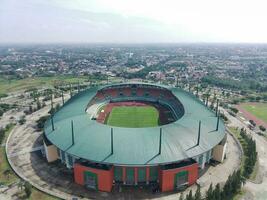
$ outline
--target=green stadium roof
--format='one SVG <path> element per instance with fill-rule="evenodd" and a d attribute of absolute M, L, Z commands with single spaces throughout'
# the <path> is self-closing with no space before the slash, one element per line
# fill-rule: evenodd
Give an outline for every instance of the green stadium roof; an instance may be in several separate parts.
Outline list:
<path fill-rule="evenodd" d="M 48 140 L 60 149 L 76 157 L 81 158 L 95 162 L 119 165 L 155 165 L 175 162 L 194 157 L 210 150 L 215 146 L 220 143 L 225 136 L 225 127 L 223 121 L 220 120 L 218 132 L 216 129 L 217 119 L 214 112 L 208 108 L 198 99 L 193 95 L 179 88 L 163 87 L 169 89 L 179 100 L 183 104 L 185 112 L 183 116 L 175 122 L 165 125 L 157 127 L 141 128 L 131 128 L 113 127 L 99 123 L 95 120 L 91 120 L 90 116 L 86 111 L 89 101 L 96 95 L 97 91 L 104 87 L 94 87 L 81 92 L 70 99 L 64 105 L 58 112 L 56 112 L 53 118 L 55 130 L 52 131 L 51 119 L 45 123 L 45 133 Z M 200 142 L 198 146 L 197 145 L 199 122 L 201 119 L 201 131 Z M 71 123 L 72 119 L 74 126 L 74 145 L 72 145 L 72 138 Z M 113 154 L 111 154 L 111 128 L 113 128 Z M 162 128 L 162 133 L 161 152 L 159 155 L 160 128 Z M 154 86 L 162 87 L 159 84 Z"/>

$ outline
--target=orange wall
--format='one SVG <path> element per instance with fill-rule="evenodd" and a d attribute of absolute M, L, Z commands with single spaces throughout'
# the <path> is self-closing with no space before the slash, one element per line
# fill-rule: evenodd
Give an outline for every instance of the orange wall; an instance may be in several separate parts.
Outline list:
<path fill-rule="evenodd" d="M 159 175 L 159 181 L 162 192 L 168 191 L 172 191 L 174 188 L 174 180 L 176 173 L 180 172 L 181 171 L 188 171 L 188 179 L 189 185 L 191 185 L 195 183 L 198 177 L 198 165 L 199 164 L 195 163 L 194 164 L 187 166 L 179 168 L 166 170 L 161 170 L 160 168 Z"/>
<path fill-rule="evenodd" d="M 113 178 L 114 171 L 113 167 L 109 170 L 104 170 L 92 168 L 80 165 L 81 164 L 75 164 L 74 167 L 74 178 L 76 183 L 82 185 L 84 185 L 84 173 L 85 171 L 89 171 L 94 173 L 97 174 L 98 190 L 103 191 L 109 192 L 112 190 Z"/>

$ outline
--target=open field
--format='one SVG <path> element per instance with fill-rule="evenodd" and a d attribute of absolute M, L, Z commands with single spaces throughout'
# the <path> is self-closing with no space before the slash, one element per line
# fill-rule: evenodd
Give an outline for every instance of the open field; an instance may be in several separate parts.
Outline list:
<path fill-rule="evenodd" d="M 10 80 L 0 77 L 0 94 L 11 92 L 15 92 L 15 91 L 31 89 L 37 87 L 48 86 L 52 86 L 55 84 L 67 82 L 68 83 L 75 83 L 75 82 L 88 80 L 88 78 L 84 77 L 63 76 L 56 76 L 54 77 L 40 77 L 21 79 L 14 79 Z"/>
<path fill-rule="evenodd" d="M 250 103 L 252 104 L 247 103 L 246 104 L 242 104 L 241 107 L 247 111 L 254 115 L 258 118 L 262 120 L 267 123 L 267 103 Z"/>
<path fill-rule="evenodd" d="M 20 180 L 20 178 L 14 173 L 9 164 L 6 157 L 5 148 L 6 147 L 2 146 L 0 148 L 0 185 L 8 185 L 12 184 L 16 182 L 18 183 Z M 59 198 L 53 197 L 34 188 L 32 188 L 32 192 L 29 199 L 32 200 L 36 199 L 43 200 L 56 200 Z M 4 144 L 9 134 L 12 130 L 14 126 L 15 125 L 12 125 L 6 130 L 5 135 L 2 144 Z M 17 197 L 22 199 L 26 199 L 25 194 L 23 190 L 19 190 L 18 194 L 17 192 Z"/>
<path fill-rule="evenodd" d="M 45 86 L 46 87 L 54 86 L 54 85 L 58 84 L 62 84 L 75 83 L 87 81 L 89 80 L 94 82 L 98 82 L 102 81 L 91 77 L 90 78 L 86 76 L 61 76 L 43 77 L 39 77 L 20 79 L 8 79 L 1 76 L 0 77 L 0 94 L 6 94 L 6 93 L 18 91 L 31 89 Z M 117 82 L 122 81 L 118 78 L 114 77 L 108 79 L 112 82 Z"/>
<path fill-rule="evenodd" d="M 113 108 L 107 120 L 107 124 L 113 126 L 130 127 L 132 128 L 149 127 L 157 126 L 158 124 L 159 113 L 158 113 L 157 109 L 151 106 L 121 106 L 119 107 L 113 107 Z"/>
<path fill-rule="evenodd" d="M 0 148 L 0 180 L 1 184 L 3 184 L 7 185 L 14 182 L 19 180 L 18 178 L 13 172 L 10 167 L 8 162 L 7 161 L 5 152 L 5 148 L 6 147 L 2 146 Z M 9 129 L 5 131 L 5 135 L 2 144 L 4 144 L 9 134 L 14 126 L 13 124 Z"/>

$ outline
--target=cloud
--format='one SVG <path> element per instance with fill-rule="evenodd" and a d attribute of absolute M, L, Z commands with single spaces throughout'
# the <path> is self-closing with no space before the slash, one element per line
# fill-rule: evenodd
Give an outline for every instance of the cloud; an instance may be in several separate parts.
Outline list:
<path fill-rule="evenodd" d="M 21 1 L 9 0 L 1 0 L 0 15 L 0 42 L 121 42 L 119 43 L 150 42 L 267 42 L 267 29 L 264 25 L 267 15 L 265 11 L 266 6 L 264 1 L 243 1 L 239 0 L 233 1 L 228 0 L 222 1 L 210 0 L 196 1 L 190 0 L 186 1 L 168 0 L 163 1 L 153 0 L 137 0 L 133 1 L 125 0 L 58 0 L 25 0 Z"/>

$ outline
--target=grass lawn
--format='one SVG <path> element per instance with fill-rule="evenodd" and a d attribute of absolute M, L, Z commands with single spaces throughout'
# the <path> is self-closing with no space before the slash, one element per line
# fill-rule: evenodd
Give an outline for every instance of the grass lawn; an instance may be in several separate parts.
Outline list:
<path fill-rule="evenodd" d="M 101 81 L 93 77 L 83 76 L 60 75 L 59 75 L 58 76 L 44 77 L 37 77 L 21 79 L 8 79 L 2 76 L 0 76 L 0 94 L 5 94 L 11 92 L 19 91 L 22 90 L 26 90 L 30 89 L 37 88 L 44 86 L 48 87 L 53 86 L 56 84 L 79 83 L 77 82 L 81 81 L 80 82 L 91 80 L 90 81 L 100 82 Z M 115 77 L 111 77 L 110 79 L 109 77 L 109 81 L 115 82 L 119 82 L 121 80 Z"/>
<path fill-rule="evenodd" d="M 52 86 L 55 84 L 66 82 L 69 83 L 76 83 L 79 81 L 84 81 L 89 79 L 87 77 L 83 77 L 63 76 L 55 76 L 53 77 L 40 77 L 21 79 L 16 79 L 8 80 L 2 77 L 0 77 L 0 95 L 2 92 L 2 94 L 10 92 L 15 92 L 13 91 L 32 89 L 37 87 L 46 86 Z"/>
<path fill-rule="evenodd" d="M 30 200 L 59 200 L 59 198 L 54 197 L 40 191 L 34 188 L 33 187 L 31 195 L 29 199 Z"/>
<path fill-rule="evenodd" d="M 241 105 L 243 109 L 244 109 L 267 123 L 267 103 L 258 103 L 256 104 L 243 104 Z"/>
<path fill-rule="evenodd" d="M 114 107 L 111 112 L 107 120 L 107 124 L 113 126 L 127 127 L 134 128 L 149 127 L 158 126 L 158 122 L 159 114 L 156 108 L 155 108 L 151 106 L 121 106 L 119 107 Z"/>
<path fill-rule="evenodd" d="M 5 152 L 5 147 L 0 146 L 0 183 L 6 185 L 7 185 L 14 182 L 19 180 L 18 178 L 13 172 L 7 160 Z M 5 135 L 3 140 L 3 144 L 4 144 L 9 134 L 14 126 L 15 125 L 11 125 L 9 129 L 7 131 L 6 129 Z"/>
<path fill-rule="evenodd" d="M 237 194 L 234 196 L 233 200 L 238 200 L 242 199 L 242 198 L 245 193 L 245 191 L 241 189 L 241 191 Z"/>
<path fill-rule="evenodd" d="M 6 157 L 5 147 L 0 146 L 0 186 L 1 184 L 8 185 L 20 181 L 20 178 L 14 173 L 9 164 Z M 35 199 L 42 200 L 57 200 L 58 198 L 53 197 L 34 188 L 32 188 L 32 192 L 30 198 L 30 199 L 35 200 Z M 4 140 L 3 138 L 3 143 L 5 143 L 8 136 L 12 129 L 13 129 L 14 125 L 11 125 L 7 131 L 6 129 Z M 21 196 L 22 194 L 23 198 L 24 199 L 25 199 L 24 196 L 25 196 L 24 191 L 20 191 L 18 195 Z M 5 174 L 4 172 L 8 172 L 7 171 L 9 172 Z"/>

